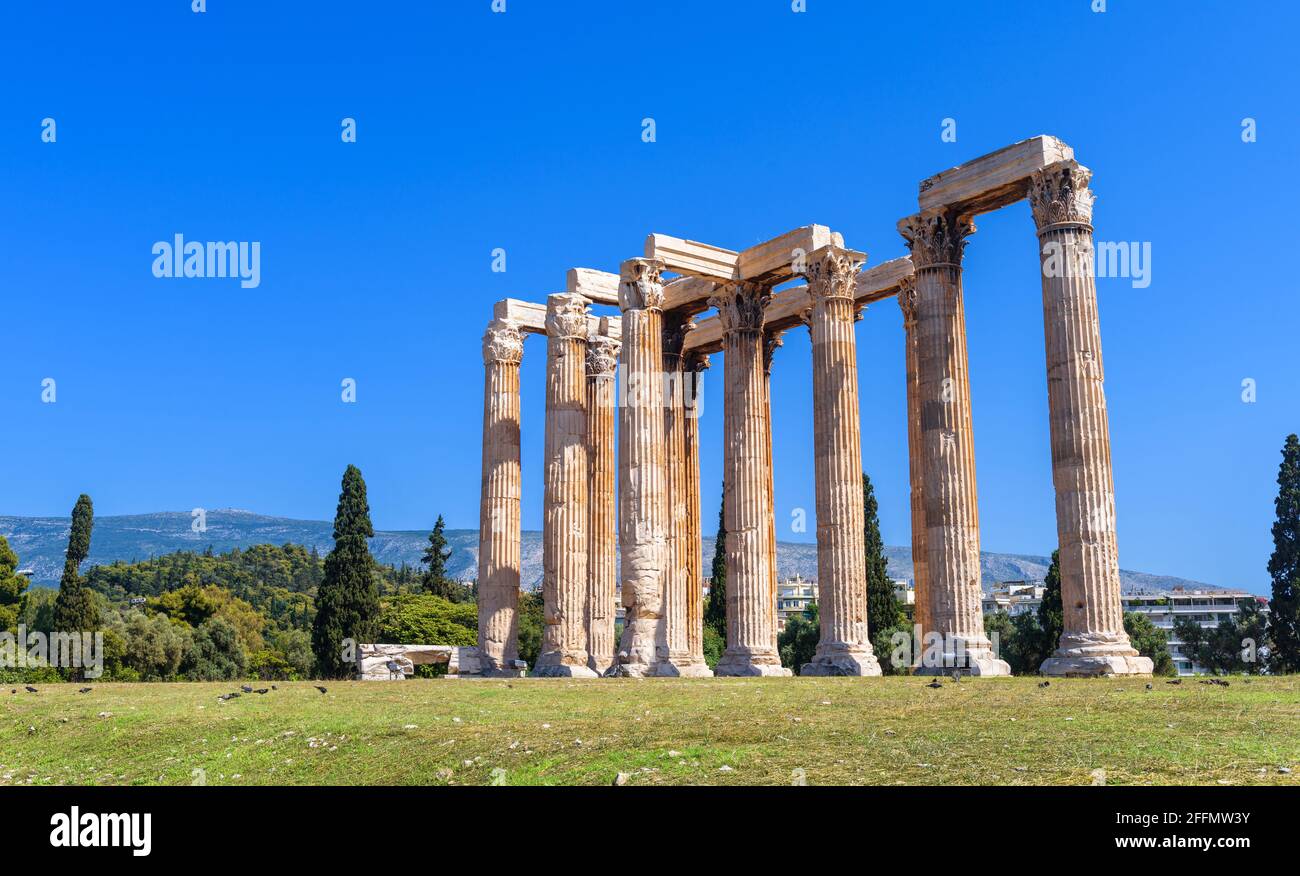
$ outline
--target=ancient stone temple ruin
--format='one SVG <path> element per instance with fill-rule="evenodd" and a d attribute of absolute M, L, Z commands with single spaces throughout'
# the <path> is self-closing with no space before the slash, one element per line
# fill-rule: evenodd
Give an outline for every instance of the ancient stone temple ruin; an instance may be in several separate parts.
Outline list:
<path fill-rule="evenodd" d="M 485 375 L 477 653 L 468 658 L 482 675 L 517 674 L 517 612 L 520 582 L 520 363 L 528 333 L 546 337 L 543 528 L 545 632 L 534 676 L 709 676 L 702 652 L 702 582 L 697 377 L 715 351 L 724 353 L 723 416 L 727 582 L 727 648 L 716 668 L 718 676 L 786 675 L 776 648 L 776 563 L 769 377 L 783 333 L 804 326 L 811 333 L 820 643 L 804 675 L 878 675 L 881 667 L 868 639 L 861 486 L 862 458 L 854 323 L 869 305 L 895 297 L 903 313 L 916 625 L 941 644 L 942 660 L 918 670 L 1003 675 L 1010 670 L 992 651 L 981 615 L 980 542 L 961 262 L 976 216 L 1027 199 L 1040 242 L 1051 442 L 1064 612 L 1060 649 L 1041 666 L 1047 675 L 1147 674 L 1152 661 L 1137 654 L 1123 630 L 1109 438 L 1092 251 L 1090 172 L 1061 140 L 1040 135 L 922 181 L 916 212 L 897 223 L 910 254 L 863 270 L 867 257 L 826 226 L 805 226 L 739 252 L 660 234 L 649 234 L 642 254 L 622 262 L 617 273 L 570 269 L 566 289 L 540 302 L 498 301 L 483 340 Z M 614 639 L 616 582 L 627 614 L 620 642 Z"/>

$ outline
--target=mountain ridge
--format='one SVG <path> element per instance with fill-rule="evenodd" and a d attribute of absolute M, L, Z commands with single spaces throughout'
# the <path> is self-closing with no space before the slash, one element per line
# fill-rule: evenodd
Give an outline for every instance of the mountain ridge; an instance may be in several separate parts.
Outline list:
<path fill-rule="evenodd" d="M 146 559 L 180 550 L 224 552 L 257 544 L 300 544 L 324 554 L 333 547 L 331 522 L 269 516 L 238 508 L 206 511 L 206 531 L 194 532 L 192 515 L 184 511 L 96 517 L 88 564 L 99 564 Z M 0 516 L 0 531 L 20 557 L 20 568 L 32 568 L 34 584 L 56 586 L 62 571 L 69 525 L 67 517 Z M 981 577 L 985 589 L 1002 580 L 1042 580 L 1050 562 L 1048 557 L 1025 554 L 981 552 Z M 417 565 L 427 543 L 428 531 L 377 530 L 370 542 L 372 555 L 381 563 Z M 450 575 L 460 580 L 471 580 L 477 575 L 478 531 L 463 529 L 445 531 L 452 554 L 447 564 Z M 778 572 L 782 579 L 796 575 L 816 579 L 816 544 L 783 541 L 778 544 Z M 1120 570 L 1123 591 L 1182 588 L 1221 589 L 1217 586 L 1172 576 Z M 542 570 L 541 532 L 522 532 L 522 585 L 530 589 L 540 585 Z M 912 578 L 911 548 L 886 546 L 885 551 L 891 578 Z M 714 538 L 705 537 L 702 548 L 707 570 L 714 550 Z"/>

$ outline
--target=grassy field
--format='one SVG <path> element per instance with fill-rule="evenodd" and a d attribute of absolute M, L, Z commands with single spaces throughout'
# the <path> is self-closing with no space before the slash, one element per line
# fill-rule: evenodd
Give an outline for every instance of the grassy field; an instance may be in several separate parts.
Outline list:
<path fill-rule="evenodd" d="M 74 685 L 40 685 L 36 694 L 5 686 L 0 739 L 0 784 L 609 784 L 621 773 L 626 784 L 978 784 L 1091 784 L 1100 777 L 1117 784 L 1297 784 L 1300 765 L 1300 677 L 1232 681 L 1227 687 L 1142 680 L 1058 680 L 1041 689 L 1037 678 L 971 679 L 930 690 L 922 679 L 518 680 L 413 680 L 401 683 L 328 682 L 324 696 L 308 683 L 277 683 L 278 690 L 219 703 L 218 694 L 238 689 L 234 684 L 97 684 L 85 695 Z"/>

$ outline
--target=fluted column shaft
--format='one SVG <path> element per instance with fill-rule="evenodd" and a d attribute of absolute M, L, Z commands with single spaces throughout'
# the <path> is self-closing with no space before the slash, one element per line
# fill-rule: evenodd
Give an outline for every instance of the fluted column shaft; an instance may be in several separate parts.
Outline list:
<path fill-rule="evenodd" d="M 774 612 L 778 603 L 779 579 L 777 552 L 774 477 L 774 463 L 772 439 L 771 372 L 776 350 L 783 345 L 782 331 L 764 333 L 763 407 L 765 448 L 764 466 L 767 476 L 768 557 L 770 599 Z M 773 649 L 778 650 L 779 631 L 774 618 L 771 631 Z"/>
<path fill-rule="evenodd" d="M 703 647 L 703 570 L 700 483 L 700 417 L 702 413 L 702 370 L 708 367 L 708 357 L 701 354 L 688 354 L 684 359 L 683 374 L 687 381 L 685 429 L 686 555 L 687 583 L 687 650 L 691 663 L 705 666 Z"/>
<path fill-rule="evenodd" d="M 881 671 L 869 640 L 867 605 L 860 421 L 856 351 L 854 280 L 864 260 L 860 254 L 833 246 L 810 255 L 807 279 L 812 308 L 807 317 L 810 329 L 813 365 L 814 436 L 820 638 L 813 660 L 800 670 L 803 675 L 879 675 Z"/>
<path fill-rule="evenodd" d="M 1137 654 L 1124 630 L 1116 533 L 1114 492 L 1101 344 L 1094 273 L 1091 217 L 1094 197 L 1089 187 L 1091 172 L 1071 159 L 1048 167 L 1032 176 L 1029 196 L 1040 243 L 1049 409 L 1064 627 L 1057 652 L 1042 665 L 1043 674 L 1062 675 L 1150 674 L 1153 661 Z"/>
<path fill-rule="evenodd" d="M 725 364 L 724 488 L 727 567 L 727 648 L 716 668 L 717 675 L 786 675 L 774 646 L 775 605 L 771 585 L 769 544 L 771 526 L 766 437 L 763 311 L 772 294 L 769 286 L 745 281 L 724 284 L 710 302 L 717 309 L 722 323 Z"/>
<path fill-rule="evenodd" d="M 925 536 L 924 498 L 920 406 L 917 366 L 915 291 L 914 277 L 907 277 L 900 284 L 898 299 L 903 313 L 905 336 L 904 340 L 906 368 L 911 520 L 911 538 L 914 592 L 913 622 L 923 633 L 931 629 L 930 612 L 930 592 L 927 570 L 928 564 Z"/>
<path fill-rule="evenodd" d="M 604 674 L 616 661 L 615 630 L 617 569 L 617 510 L 615 501 L 617 477 L 615 437 L 616 382 L 615 376 L 620 344 L 619 339 L 599 334 L 589 337 L 587 355 L 587 391 L 589 471 L 587 647 L 590 667 L 598 674 Z"/>
<path fill-rule="evenodd" d="M 496 319 L 488 327 L 483 340 L 485 375 L 478 579 L 478 644 L 483 674 L 505 674 L 517 659 L 517 610 L 520 585 L 520 505 L 521 483 L 520 456 L 520 398 L 519 367 L 523 350 L 523 337 L 516 323 Z"/>
<path fill-rule="evenodd" d="M 566 293 L 549 296 L 547 311 L 547 358 L 544 460 L 543 581 L 544 614 L 543 637 L 534 675 L 545 677 L 591 677 L 585 623 L 588 607 L 588 512 L 589 469 L 587 423 L 587 300 L 580 295 Z"/>
<path fill-rule="evenodd" d="M 621 265 L 620 297 L 622 340 L 620 366 L 625 384 L 620 391 L 619 440 L 619 532 L 622 597 L 625 610 L 625 624 L 618 656 L 620 674 L 639 676 L 653 675 L 668 657 L 663 625 L 663 590 L 667 551 L 667 499 L 662 370 L 662 261 L 650 259 L 630 259 Z"/>
<path fill-rule="evenodd" d="M 961 281 L 961 260 L 967 236 L 975 229 L 969 218 L 946 211 L 933 211 L 903 220 L 898 226 L 911 249 L 915 272 L 918 393 L 920 397 L 922 458 L 924 465 L 924 509 L 933 631 L 943 636 L 942 653 L 926 653 L 924 669 L 935 672 L 958 668 L 977 674 L 1010 674 L 1008 665 L 994 656 L 983 630 L 979 532 L 964 312 Z"/>

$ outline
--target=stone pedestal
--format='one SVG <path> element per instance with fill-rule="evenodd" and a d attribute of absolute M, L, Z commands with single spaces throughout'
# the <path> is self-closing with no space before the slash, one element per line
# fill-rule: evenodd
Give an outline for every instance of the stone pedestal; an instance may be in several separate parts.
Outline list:
<path fill-rule="evenodd" d="M 900 282 L 898 299 L 903 315 L 907 390 L 908 440 L 910 487 L 911 537 L 914 601 L 912 623 L 924 633 L 931 629 L 930 612 L 930 589 L 928 583 L 924 509 L 923 465 L 920 457 L 922 444 L 919 390 L 917 375 L 916 302 L 914 277 L 908 276 Z"/>
<path fill-rule="evenodd" d="M 663 345 L 663 370 L 665 378 L 664 420 L 668 523 L 666 543 L 667 559 L 664 577 L 664 612 L 663 635 L 668 657 L 656 666 L 655 675 L 663 676 L 701 677 L 713 675 L 701 657 L 691 651 L 689 640 L 690 612 L 690 553 L 699 553 L 698 540 L 692 548 L 689 519 L 688 454 L 687 420 L 693 417 L 688 409 L 682 353 L 685 335 L 695 325 L 689 319 L 675 314 L 664 316 Z"/>
<path fill-rule="evenodd" d="M 923 495 L 932 631 L 941 634 L 945 641 L 943 666 L 923 666 L 920 670 L 943 673 L 956 669 L 982 675 L 1008 675 L 1009 665 L 994 655 L 983 628 L 979 532 L 964 313 L 960 265 L 967 236 L 975 230 L 969 218 L 938 209 L 901 220 L 899 229 L 911 249 L 915 275 L 918 394 L 920 399 L 921 439 L 924 490 Z"/>
<path fill-rule="evenodd" d="M 812 661 L 801 668 L 801 675 L 820 676 L 837 675 L 874 676 L 882 673 L 868 636 L 861 446 L 856 353 L 854 280 L 865 258 L 860 253 L 829 246 L 809 256 L 807 279 L 812 306 L 806 317 L 811 333 L 813 364 L 814 437 L 820 639 Z"/>
<path fill-rule="evenodd" d="M 519 367 L 523 350 L 523 338 L 518 326 L 508 320 L 493 320 L 483 338 L 485 381 L 478 579 L 479 653 L 482 674 L 516 675 L 514 665 L 517 660 L 517 609 L 520 586 L 520 420 Z"/>
<path fill-rule="evenodd" d="M 587 531 L 589 475 L 586 398 L 587 300 L 578 294 L 566 293 L 549 296 L 547 312 L 547 370 L 544 457 L 543 577 L 544 621 L 541 649 L 532 674 L 539 677 L 595 677 L 596 673 L 590 668 L 585 623 L 588 610 L 588 538 Z"/>
<path fill-rule="evenodd" d="M 589 457 L 588 578 L 587 645 L 590 669 L 603 676 L 616 662 L 615 623 L 618 543 L 617 536 L 615 425 L 616 395 L 615 375 L 620 345 L 619 340 L 603 333 L 588 338 L 587 366 L 588 451 Z"/>
<path fill-rule="evenodd" d="M 771 295 L 770 286 L 742 281 L 723 285 L 709 302 L 718 310 L 723 329 L 725 372 L 724 481 L 727 566 L 727 648 L 715 671 L 718 676 L 789 675 L 791 671 L 782 667 L 774 645 L 775 606 L 772 593 L 769 549 L 771 520 L 767 459 L 764 358 L 763 310 Z"/>
<path fill-rule="evenodd" d="M 1090 172 L 1071 159 L 1047 167 L 1032 176 L 1029 197 L 1040 243 L 1053 476 L 1055 489 L 1064 627 L 1057 651 L 1040 667 L 1044 675 L 1144 675 L 1152 673 L 1152 660 L 1137 653 L 1124 630 L 1116 536 L 1114 494 L 1094 272 L 1091 217 L 1094 197 L 1089 188 Z"/>
<path fill-rule="evenodd" d="M 662 261 L 641 258 L 626 261 L 621 265 L 620 299 L 622 336 L 619 423 L 619 532 L 622 597 L 625 610 L 625 624 L 618 654 L 618 674 L 629 676 L 653 676 L 659 664 L 668 659 L 663 622 L 663 593 L 667 548 L 667 497 L 662 374 Z"/>

